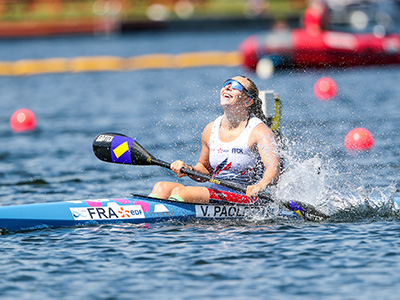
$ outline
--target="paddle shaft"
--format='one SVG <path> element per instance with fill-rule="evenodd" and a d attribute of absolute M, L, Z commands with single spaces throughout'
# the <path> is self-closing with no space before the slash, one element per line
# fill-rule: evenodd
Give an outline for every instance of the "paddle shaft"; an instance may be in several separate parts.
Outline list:
<path fill-rule="evenodd" d="M 213 183 L 244 193 L 246 193 L 247 189 L 247 188 L 241 185 L 235 183 L 217 179 L 209 175 L 205 174 L 192 170 L 186 168 L 182 168 L 180 172 L 190 176 L 197 177 L 207 181 L 211 183 Z M 149 158 L 147 159 L 150 164 L 157 165 L 166 168 L 170 169 L 171 164 L 155 158 Z M 273 200 L 270 195 L 265 193 L 266 192 L 259 192 L 257 197 L 273 202 Z"/>

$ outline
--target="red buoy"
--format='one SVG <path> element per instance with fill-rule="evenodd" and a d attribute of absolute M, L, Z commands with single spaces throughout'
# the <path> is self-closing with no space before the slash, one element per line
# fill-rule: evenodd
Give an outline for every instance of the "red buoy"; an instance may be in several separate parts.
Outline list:
<path fill-rule="evenodd" d="M 323 77 L 318 80 L 314 85 L 314 93 L 318 100 L 330 100 L 336 97 L 338 90 L 336 82 L 332 79 L 328 77 Z"/>
<path fill-rule="evenodd" d="M 31 110 L 23 108 L 18 110 L 14 112 L 10 119 L 10 121 L 11 129 L 15 132 L 20 132 L 31 131 L 36 129 L 36 118 L 34 114 Z"/>
<path fill-rule="evenodd" d="M 346 149 L 351 150 L 369 150 L 373 147 L 374 143 L 374 139 L 371 133 L 371 132 L 364 128 L 354 128 L 346 135 L 345 140 L 345 145 Z"/>

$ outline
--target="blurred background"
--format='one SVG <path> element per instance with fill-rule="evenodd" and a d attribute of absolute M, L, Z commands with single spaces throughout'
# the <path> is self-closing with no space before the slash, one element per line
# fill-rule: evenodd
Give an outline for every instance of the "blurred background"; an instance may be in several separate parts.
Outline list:
<path fill-rule="evenodd" d="M 147 29 L 175 27 L 183 28 L 191 26 L 189 21 L 231 20 L 242 21 L 242 27 L 252 22 L 266 28 L 278 22 L 283 22 L 293 26 L 299 26 L 305 9 L 311 2 L 307 0 L 0 0 L 0 37 L 33 36 L 55 34 L 65 34 L 111 32 L 122 32 Z M 326 3 L 330 12 L 331 24 L 346 25 L 351 23 L 360 29 L 365 18 L 387 22 L 396 22 L 398 18 L 399 0 L 327 0 Z M 211 26 L 207 22 L 203 22 L 197 26 L 204 27 Z M 183 23 L 178 21 L 188 21 Z"/>
<path fill-rule="evenodd" d="M 53 34 L 62 34 L 112 32 L 124 32 L 137 30 L 172 27 L 177 25 L 181 28 L 189 26 L 188 22 L 175 24 L 174 21 L 193 21 L 238 19 L 245 20 L 263 20 L 280 19 L 285 20 L 299 17 L 307 5 L 307 0 L 288 0 L 280 1 L 248 0 L 163 0 L 157 1 L 149 0 L 0 0 L 0 37 L 33 36 Z M 204 22 L 200 26 L 208 26 Z"/>

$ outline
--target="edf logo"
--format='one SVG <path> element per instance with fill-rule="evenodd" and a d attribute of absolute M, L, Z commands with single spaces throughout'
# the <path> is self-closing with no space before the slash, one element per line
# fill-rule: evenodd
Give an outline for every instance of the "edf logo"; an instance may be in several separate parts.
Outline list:
<path fill-rule="evenodd" d="M 232 153 L 235 154 L 243 154 L 243 149 L 239 148 L 232 148 Z"/>

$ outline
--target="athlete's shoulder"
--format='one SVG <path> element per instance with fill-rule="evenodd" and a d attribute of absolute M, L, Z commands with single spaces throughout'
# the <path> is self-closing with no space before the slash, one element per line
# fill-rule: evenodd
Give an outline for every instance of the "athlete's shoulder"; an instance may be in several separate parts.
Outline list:
<path fill-rule="evenodd" d="M 215 121 L 211 121 L 213 122 L 208 123 L 205 127 L 203 131 L 205 132 L 207 132 L 205 131 L 210 132 L 213 126 Z"/>
<path fill-rule="evenodd" d="M 212 129 L 215 121 L 211 121 L 213 122 L 208 123 L 205 127 L 203 131 L 202 137 L 203 141 L 208 141 L 211 135 Z"/>
<path fill-rule="evenodd" d="M 203 131 L 203 133 L 207 133 L 205 132 L 211 133 L 212 130 L 215 124 L 217 124 L 222 121 L 221 120 L 223 116 L 224 115 L 220 116 L 213 121 L 207 124 Z"/>
<path fill-rule="evenodd" d="M 273 136 L 273 132 L 272 131 L 265 123 L 260 120 L 261 122 L 256 125 L 252 131 L 251 135 L 253 136 L 264 137 L 271 137 Z"/>

